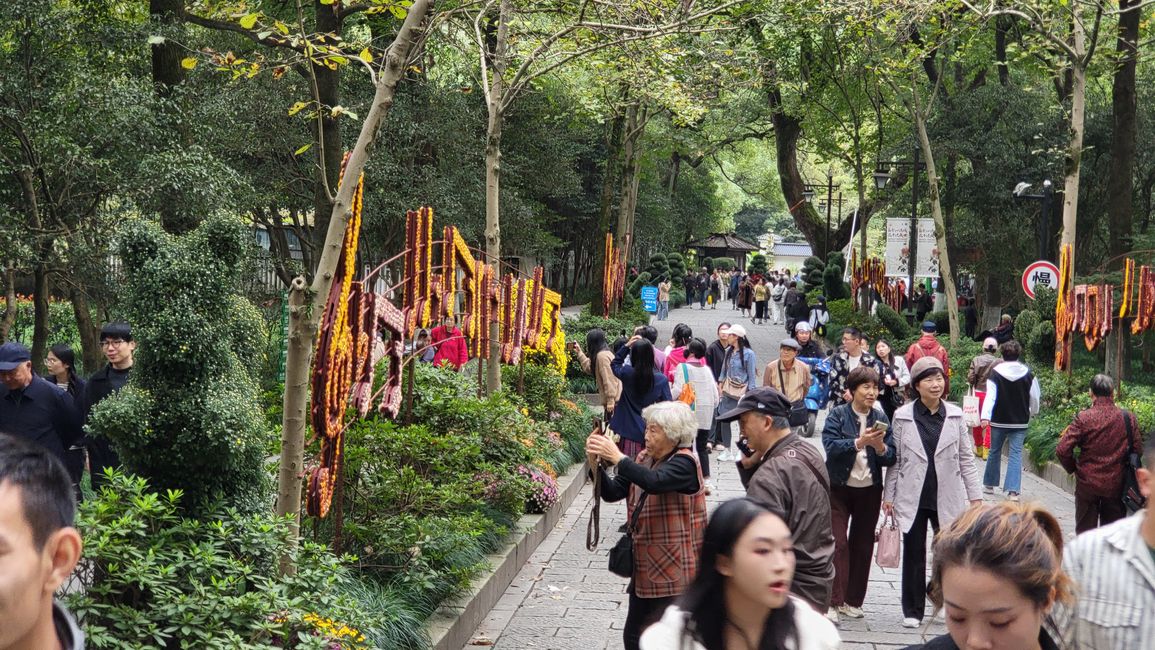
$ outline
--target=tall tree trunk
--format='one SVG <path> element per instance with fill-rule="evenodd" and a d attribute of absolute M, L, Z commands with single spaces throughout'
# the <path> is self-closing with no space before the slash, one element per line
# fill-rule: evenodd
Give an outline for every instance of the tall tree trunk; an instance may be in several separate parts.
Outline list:
<path fill-rule="evenodd" d="M 282 448 L 278 480 L 277 515 L 291 517 L 291 546 L 280 560 L 281 573 L 295 573 L 292 557 L 299 534 L 304 440 L 307 408 L 309 397 L 308 385 L 311 356 L 319 322 L 333 283 L 347 224 L 352 214 L 352 201 L 357 182 L 349 182 L 339 188 L 333 208 L 326 220 L 327 228 L 316 272 L 308 286 L 303 278 L 296 278 L 289 294 L 291 309 L 283 407 Z M 382 124 L 393 104 L 397 86 L 404 74 L 408 59 L 421 34 L 422 27 L 434 5 L 434 0 L 414 0 L 402 25 L 385 56 L 384 64 L 379 71 L 373 99 L 347 165 L 348 179 L 359 178 L 376 144 Z"/>
<path fill-rule="evenodd" d="M 33 267 L 33 284 L 34 325 L 31 351 L 33 363 L 33 368 L 37 371 L 43 371 L 43 361 L 48 351 L 48 339 L 50 320 L 50 303 L 51 285 L 48 266 L 45 261 L 47 255 L 51 254 L 50 246 L 40 246 L 38 252 L 38 260 Z"/>
<path fill-rule="evenodd" d="M 487 101 L 488 116 L 485 163 L 486 173 L 486 219 L 485 236 L 487 257 L 501 276 L 500 188 L 502 156 L 501 145 L 504 122 L 504 78 L 508 62 L 507 55 L 508 26 L 513 10 L 510 0 L 501 0 L 494 46 L 489 67 L 490 79 Z M 490 335 L 489 360 L 487 367 L 487 390 L 491 395 L 501 390 L 501 347 L 500 324 L 494 321 L 489 324 Z"/>
<path fill-rule="evenodd" d="M 90 374 L 100 366 L 103 356 L 99 338 L 99 331 L 92 317 L 91 308 L 86 295 L 78 286 L 73 285 L 69 291 L 75 319 L 78 327 L 80 338 L 84 371 Z"/>
<path fill-rule="evenodd" d="M 5 308 L 3 316 L 0 320 L 0 343 L 6 342 L 9 334 L 15 322 L 16 314 L 18 308 L 17 301 L 15 283 L 15 263 L 11 260 L 7 260 L 4 272 L 5 302 Z"/>
<path fill-rule="evenodd" d="M 1061 246 L 1071 245 L 1071 271 L 1073 276 L 1076 268 L 1075 248 L 1081 162 L 1085 124 L 1086 96 L 1086 37 L 1082 20 L 1073 20 L 1071 44 L 1077 58 L 1070 64 L 1071 104 L 1068 147 L 1066 152 L 1063 214 L 1063 226 L 1061 236 Z M 1063 340 L 1056 340 L 1057 347 L 1067 353 L 1056 355 L 1055 370 L 1066 371 L 1070 365 L 1070 354 L 1073 336 L 1069 333 Z"/>
<path fill-rule="evenodd" d="M 616 244 L 619 250 L 623 250 L 631 234 L 629 216 L 629 198 L 633 183 L 633 177 L 635 169 L 635 152 L 637 140 L 639 104 L 635 102 L 627 106 L 622 143 L 621 166 L 618 215 L 615 238 Z M 628 250 L 626 256 L 623 261 L 628 260 Z"/>
<path fill-rule="evenodd" d="M 326 242 L 330 216 L 334 211 L 333 195 L 336 191 L 343 155 L 343 147 L 340 118 L 332 116 L 330 109 L 341 104 L 340 95 L 341 66 L 331 69 L 323 65 L 315 64 L 311 68 L 316 80 L 316 98 L 320 105 L 320 131 L 318 155 L 321 163 L 314 189 L 314 204 L 315 224 L 311 234 L 315 249 L 319 251 Z M 314 5 L 316 33 L 340 35 L 342 31 L 342 21 L 339 15 L 340 3 L 325 4 L 318 2 Z M 304 271 L 308 274 L 314 270 L 307 266 Z"/>
<path fill-rule="evenodd" d="M 1107 180 L 1108 242 L 1108 259 L 1114 259 L 1109 270 L 1122 267 L 1123 255 L 1131 249 L 1133 226 L 1133 177 L 1136 152 L 1137 124 L 1136 77 L 1137 63 L 1137 46 L 1139 35 L 1141 11 L 1138 7 L 1140 0 L 1119 0 L 1119 13 L 1116 44 L 1117 62 L 1114 74 L 1112 97 L 1112 115 L 1113 121 L 1110 170 Z M 1122 320 L 1117 319 L 1106 342 L 1106 373 L 1118 379 L 1127 379 L 1130 363 L 1130 342 L 1129 329 Z"/>
<path fill-rule="evenodd" d="M 936 243 L 939 252 L 940 272 L 945 288 L 950 335 L 950 340 L 952 347 L 957 344 L 960 333 L 956 286 L 951 266 L 947 245 L 945 220 L 941 204 L 939 184 L 933 151 L 926 126 L 926 116 L 917 95 L 917 84 L 915 84 L 913 98 L 910 111 L 915 123 L 920 146 L 925 162 L 928 179 L 928 196 L 935 225 Z"/>
<path fill-rule="evenodd" d="M 181 64 L 184 50 L 178 40 L 166 37 L 166 41 L 151 46 L 152 79 L 160 96 L 170 96 L 173 89 L 183 83 L 186 74 Z M 183 24 L 184 0 L 149 0 L 149 10 L 150 18 L 165 28 L 172 27 L 178 28 Z"/>

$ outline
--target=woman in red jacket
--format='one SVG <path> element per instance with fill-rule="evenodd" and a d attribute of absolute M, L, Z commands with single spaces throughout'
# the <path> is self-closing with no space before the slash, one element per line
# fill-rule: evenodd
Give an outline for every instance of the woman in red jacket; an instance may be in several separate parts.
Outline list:
<path fill-rule="evenodd" d="M 437 348 L 432 362 L 434 366 L 452 365 L 455 370 L 460 370 L 468 360 L 467 345 L 461 330 L 457 328 L 455 318 L 451 316 L 445 316 L 442 325 L 433 329 L 431 335 L 431 343 Z"/>

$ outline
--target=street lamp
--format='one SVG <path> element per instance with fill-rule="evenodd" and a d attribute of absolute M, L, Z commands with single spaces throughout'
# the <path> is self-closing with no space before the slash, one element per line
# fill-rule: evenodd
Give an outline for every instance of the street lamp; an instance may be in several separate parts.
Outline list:
<path fill-rule="evenodd" d="M 1049 232 L 1054 192 L 1053 183 L 1049 180 L 1043 180 L 1041 193 L 1035 194 L 1029 194 L 1025 193 L 1033 186 L 1025 182 L 1020 182 L 1011 193 L 1014 197 L 1021 200 L 1037 200 L 1041 202 L 1041 213 L 1037 230 L 1038 242 L 1038 259 L 1043 260 L 1048 259 L 1050 232 Z"/>
<path fill-rule="evenodd" d="M 918 171 L 926 166 L 918 160 L 920 152 L 916 145 L 912 161 L 892 161 L 887 165 L 879 162 L 873 175 L 876 188 L 883 191 L 893 180 L 897 182 L 897 169 L 911 169 L 912 195 L 909 232 L 908 279 L 908 295 L 912 297 L 915 279 L 915 269 L 917 258 L 917 218 L 918 196 Z"/>
<path fill-rule="evenodd" d="M 836 186 L 833 182 L 833 174 L 832 169 L 828 169 L 826 175 L 827 179 L 827 183 L 825 187 L 827 196 L 825 202 L 819 204 L 819 209 L 825 209 L 826 215 L 826 232 L 824 240 L 824 260 L 828 256 L 831 233 L 831 211 L 833 190 Z M 823 187 L 820 185 L 805 183 L 804 186 L 803 197 L 808 201 L 812 201 L 816 195 L 816 191 L 820 191 Z"/>

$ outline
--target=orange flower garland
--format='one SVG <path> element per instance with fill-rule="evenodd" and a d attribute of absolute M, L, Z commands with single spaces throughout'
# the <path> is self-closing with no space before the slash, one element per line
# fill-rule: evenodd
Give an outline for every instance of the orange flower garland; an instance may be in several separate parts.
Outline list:
<path fill-rule="evenodd" d="M 1060 258 L 1060 267 L 1055 320 L 1056 342 L 1055 371 L 1062 371 L 1069 370 L 1072 352 L 1071 347 L 1071 335 L 1074 330 L 1075 314 L 1073 300 L 1072 278 L 1073 274 L 1073 250 L 1070 244 L 1066 244 L 1061 247 Z"/>

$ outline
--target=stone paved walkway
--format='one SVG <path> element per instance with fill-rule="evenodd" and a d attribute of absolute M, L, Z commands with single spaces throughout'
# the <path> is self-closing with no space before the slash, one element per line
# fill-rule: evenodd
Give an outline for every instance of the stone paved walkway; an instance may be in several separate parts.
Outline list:
<path fill-rule="evenodd" d="M 498 650 L 544 649 L 549 650 L 594 650 L 622 648 L 621 633 L 626 614 L 626 580 L 607 571 L 607 553 L 620 536 L 616 529 L 625 522 L 625 503 L 601 505 L 601 545 L 594 553 L 585 549 L 586 526 L 590 512 L 593 486 L 587 485 L 553 531 L 531 557 L 464 650 L 493 645 Z M 941 618 L 916 631 L 901 627 L 900 570 L 885 570 L 873 565 L 865 606 L 866 618 L 858 621 L 842 620 L 840 631 L 846 649 L 898 649 L 945 632 Z M 1073 497 L 1029 473 L 1023 473 L 1024 499 L 1037 501 L 1057 516 L 1068 536 L 1073 535 Z M 715 310 L 681 309 L 671 312 L 669 320 L 656 324 L 664 341 L 678 322 L 688 323 L 698 335 L 712 336 L 718 322 L 738 316 L 726 303 Z M 718 489 L 707 499 L 711 511 L 723 501 L 745 495 L 734 466 L 727 462 L 712 472 Z M 760 365 L 776 357 L 777 343 L 785 334 L 780 326 L 753 326 L 744 320 Z M 810 441 L 822 448 L 818 435 Z"/>

